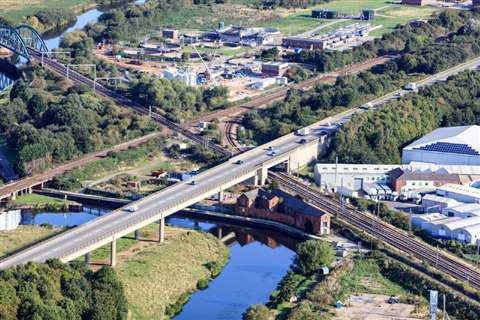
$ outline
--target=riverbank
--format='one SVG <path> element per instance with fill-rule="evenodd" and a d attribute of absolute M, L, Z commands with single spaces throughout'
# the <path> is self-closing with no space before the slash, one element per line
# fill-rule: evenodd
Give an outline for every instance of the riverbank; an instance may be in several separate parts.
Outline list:
<path fill-rule="evenodd" d="M 41 10 L 59 8 L 64 8 L 72 10 L 75 14 L 80 14 L 86 11 L 97 7 L 97 3 L 92 0 L 41 0 L 34 3 L 22 1 L 7 0 L 0 3 L 0 17 L 4 17 L 15 24 L 22 22 L 25 17 L 34 15 Z"/>
<path fill-rule="evenodd" d="M 162 319 L 172 317 L 187 302 L 191 294 L 199 288 L 204 288 L 213 276 L 217 275 L 223 266 L 227 263 L 229 255 L 228 248 L 211 234 L 179 228 L 165 227 L 166 236 L 163 244 L 158 243 L 158 225 L 154 224 L 141 229 L 141 241 L 134 240 L 133 235 L 117 240 L 117 265 L 116 269 L 120 279 L 123 284 L 129 307 L 129 319 L 141 320 L 146 319 Z M 108 262 L 109 249 L 105 247 L 97 250 L 92 254 L 92 263 L 101 265 Z"/>
<path fill-rule="evenodd" d="M 12 254 L 22 249 L 35 244 L 64 231 L 64 228 L 55 228 L 39 226 L 24 226 L 22 225 L 14 230 L 6 231 L 0 231 L 0 259 Z"/>

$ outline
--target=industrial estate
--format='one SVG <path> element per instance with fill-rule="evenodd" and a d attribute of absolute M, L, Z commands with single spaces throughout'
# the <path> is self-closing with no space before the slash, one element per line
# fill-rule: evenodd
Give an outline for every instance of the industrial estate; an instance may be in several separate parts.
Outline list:
<path fill-rule="evenodd" d="M 40 0 L 32 4 L 0 2 L 0 319 L 215 319 L 219 320 L 374 319 L 480 319 L 480 2 L 475 0 L 360 0 L 231 0 L 227 1 L 119 0 Z"/>

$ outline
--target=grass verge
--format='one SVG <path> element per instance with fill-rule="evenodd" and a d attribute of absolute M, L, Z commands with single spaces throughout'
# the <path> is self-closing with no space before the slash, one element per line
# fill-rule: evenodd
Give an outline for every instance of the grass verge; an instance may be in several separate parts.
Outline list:
<path fill-rule="evenodd" d="M 158 239 L 158 224 L 153 224 L 141 229 L 141 239 L 146 241 L 135 241 L 132 234 L 125 238 L 117 239 L 117 272 L 124 286 L 126 296 L 129 303 L 130 318 L 135 320 L 152 319 L 163 319 L 179 311 L 188 300 L 193 291 L 206 288 L 209 280 L 217 275 L 223 266 L 228 260 L 228 248 L 212 235 L 178 228 L 166 227 L 166 240 L 162 245 L 155 241 Z M 92 252 L 92 262 L 108 262 L 111 247 L 108 245 Z"/>
<path fill-rule="evenodd" d="M 19 226 L 17 229 L 9 231 L 0 231 L 0 258 L 6 257 L 14 252 L 23 248 L 34 244 L 59 233 L 63 231 L 63 229 L 54 229 L 45 227 L 37 226 Z"/>

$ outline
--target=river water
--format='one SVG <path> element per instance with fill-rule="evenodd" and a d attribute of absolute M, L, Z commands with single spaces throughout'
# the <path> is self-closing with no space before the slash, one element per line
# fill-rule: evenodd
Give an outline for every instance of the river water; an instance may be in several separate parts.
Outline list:
<path fill-rule="evenodd" d="M 176 316 L 174 320 L 190 320 L 194 319 L 211 320 L 241 320 L 243 312 L 252 304 L 265 303 L 281 279 L 287 272 L 294 255 L 294 248 L 299 241 L 275 232 L 225 223 L 211 222 L 205 220 L 188 218 L 180 215 L 174 215 L 166 219 L 168 225 L 198 230 L 202 230 L 229 239 L 224 242 L 230 248 L 230 259 L 219 276 L 212 281 L 206 290 L 195 292 L 180 314 Z M 50 224 L 54 226 L 73 226 L 87 222 L 106 212 L 95 209 L 94 214 L 90 214 L 89 209 L 85 209 L 83 213 L 55 213 L 23 214 L 22 224 Z"/>
<path fill-rule="evenodd" d="M 59 32 L 44 36 L 44 40 L 46 44 L 49 51 L 55 50 L 59 47 L 61 39 L 65 34 L 72 31 L 77 30 L 83 29 L 87 24 L 96 22 L 103 12 L 97 9 L 91 9 L 77 16 L 77 21 L 71 26 L 65 30 Z M 10 73 L 2 72 L 2 68 L 0 64 L 0 92 L 12 84 L 17 79 Z M 145 0 L 138 0 L 133 3 L 140 4 L 145 3 Z"/>
<path fill-rule="evenodd" d="M 298 241 L 280 234 L 264 230 L 242 227 L 237 225 L 196 220 L 179 216 L 172 216 L 167 219 L 167 224 L 174 226 L 206 231 L 211 233 L 218 234 L 229 237 L 228 244 L 230 248 L 230 259 L 220 275 L 211 282 L 208 289 L 194 293 L 180 314 L 175 317 L 176 320 L 189 320 L 194 319 L 211 320 L 242 320 L 242 314 L 250 304 L 265 303 L 277 284 L 286 273 L 294 255 L 293 249 Z M 80 213 L 53 213 L 23 214 L 22 223 L 32 225 L 49 224 L 56 227 L 63 226 L 71 227 L 85 223 L 108 212 L 104 210 L 86 208 Z M 96 9 L 92 9 L 78 16 L 77 22 L 72 26 L 60 34 L 45 40 L 49 51 L 58 48 L 62 37 L 66 32 L 81 29 L 89 23 L 95 23 L 102 12 Z M 14 79 L 5 75 L 0 68 L 0 77 L 8 77 L 13 83 Z M 134 3 L 142 3 L 146 0 L 138 0 Z"/>

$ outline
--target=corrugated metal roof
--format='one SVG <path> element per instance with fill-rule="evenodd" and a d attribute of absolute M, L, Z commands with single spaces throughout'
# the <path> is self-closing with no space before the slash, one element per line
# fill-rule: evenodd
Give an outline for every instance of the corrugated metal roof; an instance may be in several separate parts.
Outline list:
<path fill-rule="evenodd" d="M 439 128 L 426 135 L 403 148 L 405 150 L 412 150 L 421 148 L 432 149 L 429 151 L 436 151 L 450 153 L 457 153 L 477 155 L 480 153 L 480 126 L 463 126 Z"/>

